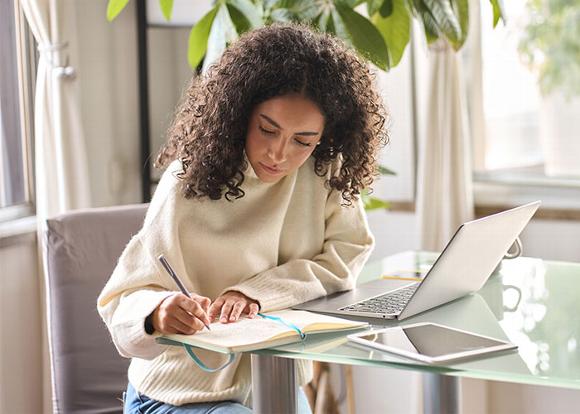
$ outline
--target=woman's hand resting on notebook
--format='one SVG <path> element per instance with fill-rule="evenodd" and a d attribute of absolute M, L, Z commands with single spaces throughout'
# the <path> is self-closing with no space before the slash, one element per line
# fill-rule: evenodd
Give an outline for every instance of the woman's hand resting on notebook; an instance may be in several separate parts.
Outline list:
<path fill-rule="evenodd" d="M 155 331 L 165 334 L 183 334 L 190 335 L 204 328 L 204 323 L 209 325 L 210 321 L 208 317 L 208 312 L 211 301 L 209 298 L 194 294 L 189 298 L 182 293 L 176 293 L 164 299 L 152 313 L 152 323 Z"/>
<path fill-rule="evenodd" d="M 237 321 L 242 313 L 248 314 L 248 318 L 254 318 L 257 314 L 259 310 L 259 306 L 258 302 L 249 298 L 240 292 L 234 291 L 228 291 L 216 299 L 211 305 L 209 311 L 209 319 L 212 321 L 220 314 L 219 321 L 223 323 L 233 322 Z"/>

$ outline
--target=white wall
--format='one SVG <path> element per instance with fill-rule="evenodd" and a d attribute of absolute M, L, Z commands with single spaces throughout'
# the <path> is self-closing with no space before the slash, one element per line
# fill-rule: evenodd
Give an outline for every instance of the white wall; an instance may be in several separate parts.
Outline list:
<path fill-rule="evenodd" d="M 0 413 L 31 414 L 43 412 L 43 367 L 42 352 L 43 344 L 42 327 L 41 282 L 38 274 L 37 261 L 37 245 L 33 238 L 26 237 L 21 243 L 5 245 L 0 240 L 0 261 L 1 265 L 0 284 Z"/>
<path fill-rule="evenodd" d="M 81 0 L 67 0 L 66 5 L 75 9 L 77 36 L 71 40 L 71 52 L 74 53 L 72 64 L 77 67 L 81 94 L 81 112 L 89 160 L 91 191 L 94 206 L 103 206 L 134 203 L 141 200 L 139 155 L 138 78 L 136 24 L 134 1 L 130 3 L 114 22 L 109 23 L 105 20 L 107 1 Z"/>

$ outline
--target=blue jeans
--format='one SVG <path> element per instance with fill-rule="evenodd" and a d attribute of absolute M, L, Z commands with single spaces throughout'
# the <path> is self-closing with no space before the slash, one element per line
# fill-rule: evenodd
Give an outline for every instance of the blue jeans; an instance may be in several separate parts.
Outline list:
<path fill-rule="evenodd" d="M 179 406 L 175 406 L 157 401 L 137 392 L 129 382 L 124 398 L 124 414 L 252 414 L 251 409 L 237 402 L 231 401 L 225 401 L 202 403 L 192 403 Z M 297 392 L 298 397 L 298 414 L 312 414 L 305 394 L 301 387 Z"/>

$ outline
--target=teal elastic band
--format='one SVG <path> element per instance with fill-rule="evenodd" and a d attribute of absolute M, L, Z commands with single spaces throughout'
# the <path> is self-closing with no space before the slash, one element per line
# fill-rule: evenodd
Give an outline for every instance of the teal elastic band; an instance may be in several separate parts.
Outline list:
<path fill-rule="evenodd" d="M 288 322 L 284 320 L 280 317 L 262 314 L 263 313 L 259 313 L 257 314 L 263 318 L 273 320 L 281 323 L 296 331 L 300 336 L 301 340 L 303 340 L 306 338 L 306 334 L 299 329 L 295 324 Z"/>
<path fill-rule="evenodd" d="M 186 344 L 182 344 L 188 354 L 194 361 L 199 367 L 201 369 L 206 372 L 213 373 L 225 368 L 233 362 L 235 358 L 235 354 L 233 353 L 228 354 L 230 359 L 224 364 L 216 368 L 210 368 L 206 366 L 194 352 L 191 345 Z"/>

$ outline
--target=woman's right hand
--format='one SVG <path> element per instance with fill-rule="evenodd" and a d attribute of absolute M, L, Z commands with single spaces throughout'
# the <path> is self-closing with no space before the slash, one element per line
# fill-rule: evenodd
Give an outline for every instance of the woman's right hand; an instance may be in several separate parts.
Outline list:
<path fill-rule="evenodd" d="M 152 313 L 152 323 L 155 331 L 165 334 L 181 334 L 190 335 L 204 328 L 204 323 L 208 325 L 210 322 L 207 314 L 211 300 L 203 296 L 192 294 L 192 299 L 181 293 L 175 293 L 162 301 Z"/>

